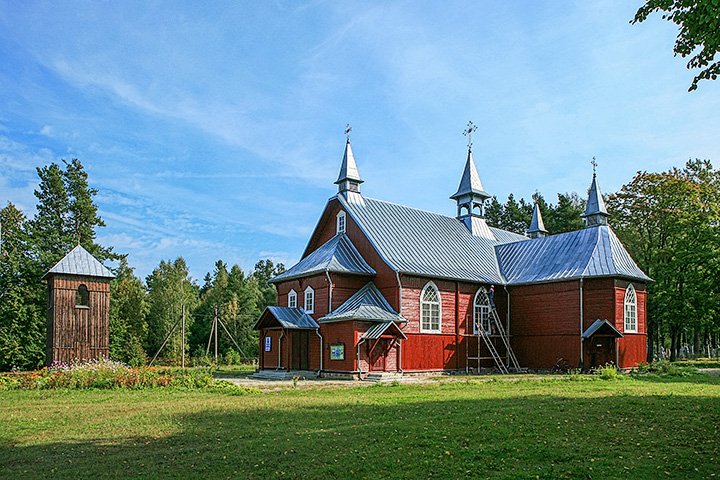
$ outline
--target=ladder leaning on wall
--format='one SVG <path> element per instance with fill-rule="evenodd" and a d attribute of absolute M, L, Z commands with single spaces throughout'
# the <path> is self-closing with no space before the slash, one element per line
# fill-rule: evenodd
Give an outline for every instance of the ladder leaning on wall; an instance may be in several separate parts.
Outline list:
<path fill-rule="evenodd" d="M 481 287 L 480 294 L 480 303 L 489 309 L 489 330 L 484 329 L 479 319 L 473 317 L 472 321 L 478 323 L 475 328 L 478 344 L 478 353 L 476 357 L 471 357 L 468 349 L 466 349 L 467 360 L 466 362 L 469 366 L 469 360 L 477 360 L 478 371 L 480 371 L 480 361 L 492 359 L 500 373 L 506 374 L 512 371 L 518 372 L 522 370 L 510 345 L 509 337 L 500 319 L 494 304 L 490 299 L 486 290 Z M 500 353 L 497 346 L 492 338 L 500 338 L 506 352 L 505 359 Z M 480 357 L 480 351 L 481 339 L 491 355 L 490 357 Z"/>

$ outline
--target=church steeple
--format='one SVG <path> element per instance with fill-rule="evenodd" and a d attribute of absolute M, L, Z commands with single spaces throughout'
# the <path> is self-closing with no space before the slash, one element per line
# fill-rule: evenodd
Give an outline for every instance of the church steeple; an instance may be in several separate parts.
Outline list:
<path fill-rule="evenodd" d="M 597 163 L 594 156 L 591 163 L 593 167 L 593 176 L 591 184 L 588 191 L 588 197 L 585 211 L 582 216 L 584 219 L 586 228 L 601 225 L 607 225 L 609 215 L 606 208 L 603 197 L 598 184 L 596 176 L 596 171 Z"/>
<path fill-rule="evenodd" d="M 485 191 L 477 171 L 472 152 L 472 133 L 478 128 L 470 121 L 464 135 L 468 136 L 468 152 L 465 166 L 457 192 L 449 198 L 457 201 L 457 218 L 462 220 L 468 217 L 474 216 L 484 218 L 484 212 L 485 202 L 491 196 Z"/>
<path fill-rule="evenodd" d="M 532 216 L 528 233 L 532 239 L 538 238 L 545 237 L 548 232 L 545 228 L 538 202 L 537 201 L 534 205 Z"/>
<path fill-rule="evenodd" d="M 348 124 L 345 131 L 346 137 L 346 141 L 344 154 L 338 178 L 334 183 L 338 185 L 338 192 L 345 195 L 347 197 L 348 192 L 353 192 L 359 194 L 360 190 L 359 186 L 363 181 L 360 176 L 355 160 L 351 146 L 350 138 L 349 134 L 352 129 Z"/>

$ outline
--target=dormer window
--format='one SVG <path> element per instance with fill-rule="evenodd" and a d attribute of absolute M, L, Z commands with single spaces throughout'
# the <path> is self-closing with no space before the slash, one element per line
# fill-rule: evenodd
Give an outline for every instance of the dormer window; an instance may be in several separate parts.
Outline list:
<path fill-rule="evenodd" d="M 314 290 L 308 286 L 305 291 L 305 297 L 304 308 L 305 312 L 310 314 L 314 312 Z"/>
<path fill-rule="evenodd" d="M 89 308 L 89 292 L 87 288 L 83 283 L 78 288 L 76 292 L 75 301 L 75 306 L 82 308 Z"/>
<path fill-rule="evenodd" d="M 341 234 L 346 232 L 346 214 L 344 211 L 340 211 L 337 215 L 336 232 L 337 234 Z"/>
<path fill-rule="evenodd" d="M 288 307 L 291 308 L 296 308 L 297 306 L 297 294 L 293 288 L 288 294 Z"/>

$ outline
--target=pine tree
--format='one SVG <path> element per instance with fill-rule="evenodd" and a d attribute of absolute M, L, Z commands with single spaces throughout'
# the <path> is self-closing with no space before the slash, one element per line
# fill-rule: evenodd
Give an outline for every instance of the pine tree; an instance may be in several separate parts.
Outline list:
<path fill-rule="evenodd" d="M 147 335 L 147 292 L 141 280 L 135 276 L 133 270 L 128 264 L 126 258 L 121 258 L 116 277 L 111 283 L 110 310 L 110 354 L 111 358 L 136 366 L 144 364 L 148 358 L 143 346 L 144 341 Z"/>

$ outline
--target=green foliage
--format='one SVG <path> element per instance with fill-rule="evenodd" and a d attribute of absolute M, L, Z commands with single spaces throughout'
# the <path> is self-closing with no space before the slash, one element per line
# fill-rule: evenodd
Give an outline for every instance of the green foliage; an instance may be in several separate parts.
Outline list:
<path fill-rule="evenodd" d="M 42 298 L 44 291 L 40 287 L 37 266 L 32 257 L 26 219 L 22 213 L 13 204 L 9 203 L 6 207 L 0 210 L 0 230 L 2 234 L 2 244 L 0 244 L 0 370 L 37 368 L 45 360 L 45 319 Z"/>
<path fill-rule="evenodd" d="M 662 376 L 675 376 L 688 377 L 697 374 L 698 370 L 696 366 L 688 362 L 671 362 L 667 360 L 655 361 L 657 362 L 643 363 L 639 364 L 637 367 L 632 369 L 631 374 L 635 375 L 656 374 Z"/>
<path fill-rule="evenodd" d="M 614 365 L 610 364 L 606 364 L 596 369 L 595 372 L 598 377 L 604 380 L 613 380 L 618 378 L 618 370 Z"/>
<path fill-rule="evenodd" d="M 679 33 L 674 46 L 674 53 L 684 58 L 690 56 L 687 66 L 688 69 L 702 69 L 694 79 L 688 91 L 696 90 L 700 80 L 709 79 L 715 80 L 720 73 L 720 61 L 715 61 L 715 56 L 720 50 L 720 3 L 716 0 L 646 0 L 646 4 L 638 9 L 632 23 L 644 22 L 653 12 L 662 12 L 662 18 L 672 22 L 680 27 Z"/>
<path fill-rule="evenodd" d="M 133 271 L 124 257 L 120 262 L 115 279 L 111 283 L 110 310 L 110 357 L 134 366 L 141 366 L 147 362 L 147 354 L 143 347 L 143 342 L 147 335 L 148 330 L 146 317 L 148 312 L 147 293 L 141 280 L 134 275 Z"/>
<path fill-rule="evenodd" d="M 538 202 L 545 226 L 550 234 L 556 234 L 581 229 L 584 225 L 581 217 L 585 206 L 584 201 L 576 193 L 568 194 L 558 194 L 558 201 L 556 205 L 548 204 L 540 193 L 535 193 L 531 201 L 522 200 L 516 201 L 514 195 L 510 194 L 505 204 L 501 204 L 496 197 L 492 198 L 485 212 L 486 219 L 490 225 L 520 234 L 526 234 L 532 216 L 533 204 Z"/>
<path fill-rule="evenodd" d="M 147 277 L 146 282 L 148 292 L 147 335 L 145 342 L 145 348 L 149 355 L 155 355 L 159 350 L 168 334 L 175 328 L 176 332 L 170 336 L 161 356 L 167 360 L 177 363 L 180 359 L 183 348 L 187 350 L 187 338 L 181 339 L 178 333 L 183 306 L 185 311 L 186 338 L 193 324 L 193 312 L 198 303 L 198 287 L 192 282 L 185 259 L 180 257 L 173 261 L 161 261 L 158 267 Z"/>

